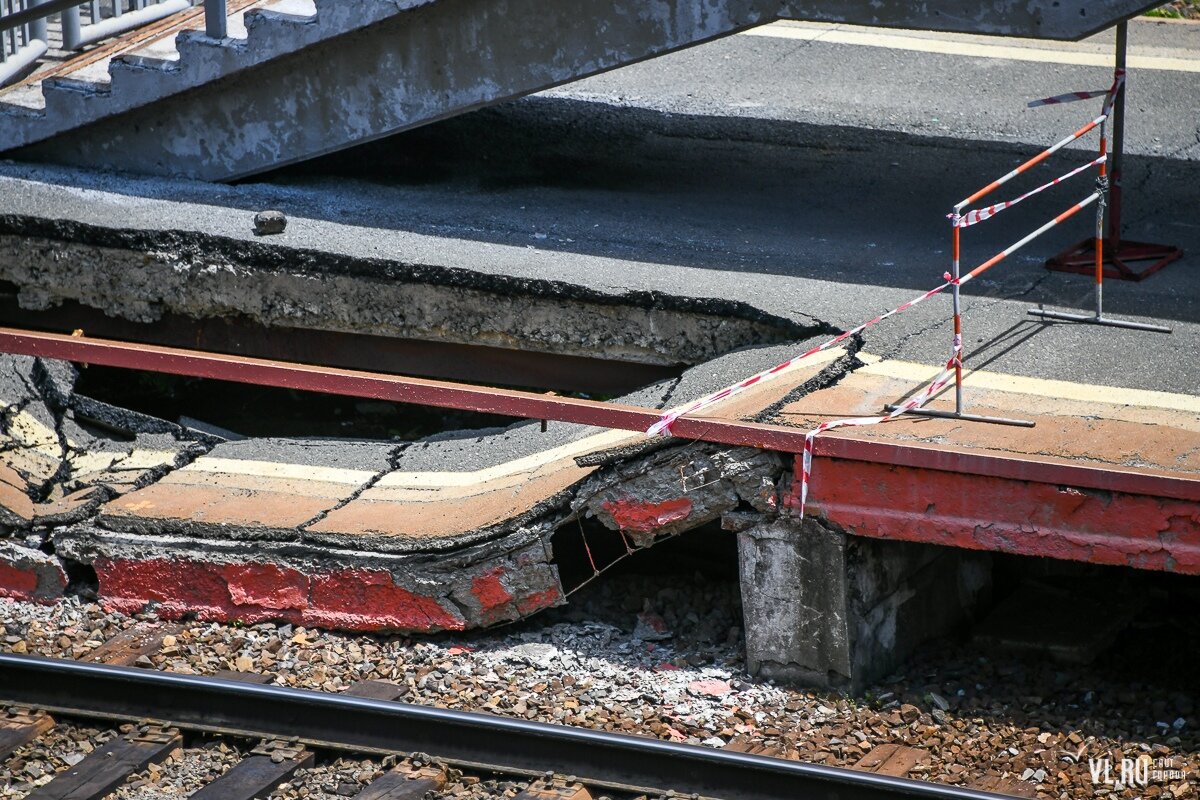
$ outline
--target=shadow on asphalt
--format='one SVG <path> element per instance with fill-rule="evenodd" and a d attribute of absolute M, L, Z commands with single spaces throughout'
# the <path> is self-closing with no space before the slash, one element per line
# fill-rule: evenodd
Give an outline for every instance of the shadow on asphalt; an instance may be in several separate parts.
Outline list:
<path fill-rule="evenodd" d="M 290 214 L 348 225 L 645 262 L 921 291 L 936 285 L 949 264 L 949 227 L 945 217 L 952 204 L 1037 150 L 1024 144 L 909 134 L 737 116 L 682 115 L 564 98 L 530 97 L 430 125 L 254 178 L 233 187 L 89 177 L 69 179 L 114 192 L 174 198 L 256 211 L 269 204 Z M 1125 160 L 1126 237 L 1181 245 L 1187 252 L 1200 252 L 1200 226 L 1188 216 L 1200 178 L 1200 162 L 1132 155 Z M 1074 308 L 1091 307 L 1088 277 L 1058 275 L 1041 287 L 1042 259 L 1089 235 L 1094 218 L 1087 210 L 963 289 L 966 295 L 1013 296 L 1035 286 L 1025 299 Z M 1081 175 L 1059 190 L 1046 192 L 964 233 L 964 269 L 977 264 L 1090 192 L 1093 182 Z M 1144 284 L 1122 284 L 1105 298 L 1113 314 L 1149 314 L 1166 319 L 1200 321 L 1195 260 L 1187 258 Z M 1006 200 L 1085 161 L 1092 152 L 1068 149 L 1054 161 L 1003 187 L 993 198 Z M 56 180 L 49 169 L 41 180 Z"/>

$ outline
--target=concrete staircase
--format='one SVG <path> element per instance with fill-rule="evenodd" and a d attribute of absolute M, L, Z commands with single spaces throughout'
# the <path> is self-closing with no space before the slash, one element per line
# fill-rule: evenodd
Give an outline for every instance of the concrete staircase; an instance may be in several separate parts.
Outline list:
<path fill-rule="evenodd" d="M 1036 0 L 969 4 L 948 0 L 919 3 L 891 0 L 769 2 L 760 0 L 413 0 L 242 0 L 229 19 L 227 39 L 207 38 L 201 16 L 175 36 L 142 43 L 104 57 L 79 58 L 80 67 L 0 92 L 0 147 L 8 157 L 212 180 L 231 180 L 329 152 L 780 19 L 797 19 L 1062 39 L 1079 38 L 1156 4 L 1142 0 Z"/>

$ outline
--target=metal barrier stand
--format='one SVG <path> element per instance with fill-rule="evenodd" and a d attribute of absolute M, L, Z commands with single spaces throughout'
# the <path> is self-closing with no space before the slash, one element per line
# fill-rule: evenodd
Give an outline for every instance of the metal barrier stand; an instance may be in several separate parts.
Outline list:
<path fill-rule="evenodd" d="M 1110 187 L 1106 168 L 1108 163 L 1101 161 L 1099 168 L 1099 175 L 1097 179 L 1097 191 L 1099 198 L 1097 205 L 1094 244 L 1095 313 L 1091 315 L 1047 310 L 1041 307 L 1027 310 L 1029 315 L 1049 320 L 1058 320 L 1171 334 L 1171 328 L 1147 323 L 1109 318 L 1103 315 L 1104 241 L 1104 221 Z M 1107 154 L 1106 120 L 1100 124 L 1100 138 L 1099 151 L 1101 158 Z M 1123 97 L 1124 89 L 1123 84 L 1115 83 L 1117 87 L 1114 97 L 1110 98 L 1111 110 L 1115 109 L 1118 96 Z M 1115 77 L 1119 80 L 1124 70 L 1118 65 Z M 1114 160 L 1114 176 L 1118 167 Z"/>

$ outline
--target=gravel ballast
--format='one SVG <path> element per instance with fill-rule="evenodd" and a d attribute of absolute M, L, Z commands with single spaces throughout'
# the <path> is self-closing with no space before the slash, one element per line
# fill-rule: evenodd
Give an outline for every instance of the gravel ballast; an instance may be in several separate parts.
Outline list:
<path fill-rule="evenodd" d="M 1200 742 L 1193 681 L 1170 665 L 1171 654 L 1117 648 L 1089 667 L 999 657 L 946 641 L 926 648 L 896 674 L 857 698 L 780 687 L 745 674 L 737 583 L 697 576 L 624 574 L 598 581 L 574 597 L 571 605 L 517 625 L 491 631 L 426 638 L 349 635 L 268 623 L 249 626 L 188 622 L 140 665 L 198 675 L 230 670 L 268 674 L 280 685 L 337 692 L 364 678 L 396 682 L 405 701 L 641 735 L 714 747 L 767 747 L 769 754 L 834 766 L 852 766 L 878 744 L 904 744 L 929 753 L 910 777 L 967 786 L 989 774 L 1021 780 L 1042 798 L 1128 797 L 1195 798 Z M 50 607 L 0 599 L 4 651 L 80 659 L 117 633 L 146 620 L 105 612 L 95 603 L 70 598 Z M 116 798 L 183 797 L 229 767 L 252 743 L 189 738 L 177 756 L 131 779 Z M 70 763 L 67 758 L 113 734 L 98 729 L 64 725 L 13 755 L 0 769 L 0 797 L 20 797 Z M 323 754 L 313 769 L 299 772 L 271 797 L 337 798 L 351 795 L 385 768 L 381 761 Z M 1117 778 L 1122 758 L 1159 758 L 1182 774 L 1141 787 L 1094 783 L 1088 760 L 1109 757 Z M 447 784 L 444 796 L 511 797 L 522 784 L 467 776 Z M 1183 641 L 1196 641 L 1195 617 L 1189 629 L 1173 631 Z"/>

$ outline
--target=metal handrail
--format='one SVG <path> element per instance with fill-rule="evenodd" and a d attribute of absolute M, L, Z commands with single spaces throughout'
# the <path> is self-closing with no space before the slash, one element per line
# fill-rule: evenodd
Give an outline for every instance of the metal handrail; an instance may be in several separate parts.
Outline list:
<path fill-rule="evenodd" d="M 36 22 L 54 14 L 59 13 L 81 4 L 78 0 L 44 0 L 46 1 L 11 14 L 0 16 L 0 32 Z"/>
<path fill-rule="evenodd" d="M 44 0 L 44 2 L 7 15 L 0 16 L 0 32 L 36 22 L 47 17 L 81 5 L 80 0 Z M 206 35 L 215 38 L 224 38 L 226 34 L 226 0 L 204 0 L 206 23 Z"/>

